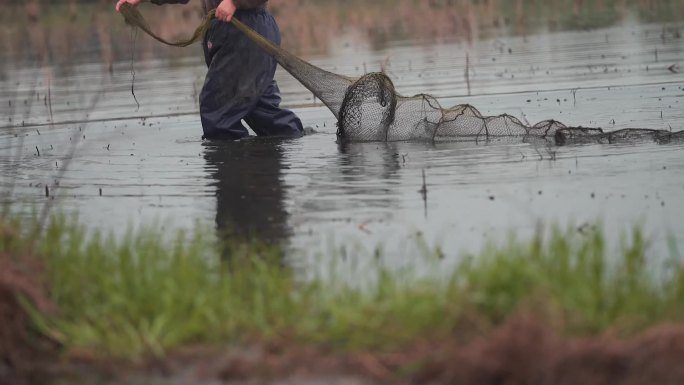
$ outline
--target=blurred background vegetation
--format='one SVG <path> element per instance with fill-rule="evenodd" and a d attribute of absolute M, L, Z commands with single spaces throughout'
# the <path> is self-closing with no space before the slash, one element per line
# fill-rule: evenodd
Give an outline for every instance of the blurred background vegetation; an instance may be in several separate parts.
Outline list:
<path fill-rule="evenodd" d="M 359 36 L 379 50 L 387 42 L 408 39 L 443 40 L 468 42 L 505 35 L 523 35 L 547 31 L 600 28 L 633 19 L 643 22 L 670 22 L 684 19 L 684 3 L 680 0 L 473 0 L 383 0 L 377 1 L 347 0 L 271 0 L 268 5 L 277 18 L 283 32 L 283 46 L 299 54 L 314 54 L 326 51 L 338 36 Z M 114 0 L 0 0 L 3 10 L 0 14 L 1 41 L 0 66 L 7 63 L 41 65 L 58 65 L 85 62 L 101 62 L 110 67 L 114 61 L 129 60 L 131 52 L 130 30 L 113 10 Z M 188 6 L 167 6 L 156 8 L 147 4 L 143 11 L 160 34 L 167 37 L 176 37 L 190 33 L 202 17 L 201 1 L 192 1 Z M 140 39 L 136 49 L 141 59 L 149 58 L 192 55 L 198 50 L 174 50 L 155 43 L 145 37 Z"/>

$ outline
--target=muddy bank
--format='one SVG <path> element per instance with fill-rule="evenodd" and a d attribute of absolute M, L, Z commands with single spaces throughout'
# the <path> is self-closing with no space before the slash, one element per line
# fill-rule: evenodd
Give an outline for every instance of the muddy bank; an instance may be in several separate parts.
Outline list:
<path fill-rule="evenodd" d="M 681 384 L 684 380 L 684 370 L 679 363 L 684 357 L 684 326 L 665 326 L 653 329 L 640 336 L 623 340 L 609 336 L 587 339 L 569 339 L 560 337 L 542 323 L 530 317 L 518 317 L 511 320 L 488 336 L 477 338 L 465 345 L 460 338 L 430 342 L 420 342 L 400 352 L 381 354 L 360 353 L 343 356 L 329 354 L 319 349 L 293 349 L 287 346 L 273 346 L 251 359 L 238 358 L 227 361 L 216 374 L 219 379 L 228 383 L 237 383 L 256 378 L 277 382 L 284 378 L 326 377 L 335 372 L 347 377 L 354 373 L 356 378 L 375 383 L 452 384 L 484 385 L 489 384 L 581 384 L 589 385 L 610 384 Z"/>
<path fill-rule="evenodd" d="M 46 239 L 36 240 L 18 224 L 0 228 L 0 384 L 62 385 L 91 384 L 159 385 L 272 383 L 427 384 L 545 384 L 627 385 L 684 383 L 684 327 L 681 296 L 684 271 L 678 264 L 656 281 L 646 273 L 644 238 L 635 233 L 633 246 L 625 251 L 624 262 L 612 266 L 623 275 L 597 279 L 595 271 L 606 263 L 600 235 L 583 241 L 571 238 L 553 238 L 545 247 L 540 240 L 525 248 L 511 246 L 491 257 L 481 256 L 479 265 L 464 266 L 449 279 L 456 286 L 440 287 L 433 278 L 404 287 L 407 276 L 387 277 L 368 296 L 353 290 L 333 294 L 333 287 L 294 281 L 280 263 L 232 263 L 225 275 L 213 275 L 216 265 L 206 260 L 211 255 L 196 242 L 186 250 L 176 242 L 172 253 L 158 235 L 149 235 L 123 247 L 110 243 L 78 244 L 79 226 L 70 231 L 57 222 L 48 228 Z M 41 322 L 26 311 L 23 302 L 47 317 Z M 245 257 L 254 262 L 268 256 L 255 249 Z M 131 248 L 138 249 L 139 263 L 131 263 Z"/>
<path fill-rule="evenodd" d="M 340 384 L 452 384 L 475 385 L 508 384 L 561 385 L 568 384 L 603 385 L 680 384 L 684 382 L 684 368 L 680 364 L 684 358 L 684 325 L 665 325 L 653 328 L 638 336 L 624 338 L 608 335 L 592 338 L 564 338 L 538 318 L 527 315 L 518 315 L 484 336 L 466 336 L 456 331 L 452 337 L 436 341 L 419 341 L 399 351 L 384 353 L 361 352 L 341 354 L 323 346 L 308 346 L 275 341 L 252 347 L 224 349 L 202 347 L 190 348 L 161 360 L 155 360 L 134 367 L 81 358 L 71 362 L 69 371 L 59 370 L 73 378 L 76 366 L 90 378 L 99 378 L 102 384 L 303 384 L 327 383 Z"/>
<path fill-rule="evenodd" d="M 7 384 L 27 384 L 32 383 L 39 377 L 47 362 L 56 356 L 58 345 L 54 340 L 38 332 L 23 304 L 29 304 L 38 311 L 48 314 L 53 313 L 55 309 L 49 298 L 44 278 L 44 271 L 38 260 L 25 256 L 18 258 L 0 252 L 0 383 Z M 6 234 L 9 230 L 0 229 L 0 237 L 6 238 Z"/>

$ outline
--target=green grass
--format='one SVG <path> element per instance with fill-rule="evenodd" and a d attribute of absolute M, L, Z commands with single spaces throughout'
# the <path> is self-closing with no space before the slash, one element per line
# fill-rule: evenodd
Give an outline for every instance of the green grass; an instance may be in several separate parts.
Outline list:
<path fill-rule="evenodd" d="M 60 311 L 51 317 L 35 317 L 42 329 L 61 340 L 69 352 L 85 352 L 128 359 L 161 356 L 176 348 L 197 344 L 234 344 L 276 340 L 312 343 L 339 350 L 390 350 L 423 338 L 442 338 L 475 327 L 480 331 L 490 330 L 523 307 L 561 319 L 566 333 L 592 335 L 609 329 L 630 334 L 660 322 L 681 322 L 684 318 L 684 266 L 672 259 L 662 267 L 648 262 L 646 243 L 638 230 L 632 233 L 619 254 L 608 255 L 601 232 L 584 235 L 571 231 L 560 231 L 526 242 L 511 241 L 505 246 L 487 248 L 481 255 L 464 258 L 464 262 L 447 272 L 436 258 L 422 258 L 439 272 L 428 276 L 383 268 L 381 262 L 357 274 L 372 279 L 373 284 L 362 288 L 340 282 L 301 281 L 282 263 L 279 250 L 255 244 L 230 243 L 221 247 L 197 234 L 180 234 L 171 241 L 158 230 L 147 230 L 118 239 L 95 234 L 90 236 L 74 221 L 54 220 L 41 238 L 34 237 L 25 223 L 5 220 L 0 241 L 0 252 L 41 256 L 47 267 L 52 297 Z"/>

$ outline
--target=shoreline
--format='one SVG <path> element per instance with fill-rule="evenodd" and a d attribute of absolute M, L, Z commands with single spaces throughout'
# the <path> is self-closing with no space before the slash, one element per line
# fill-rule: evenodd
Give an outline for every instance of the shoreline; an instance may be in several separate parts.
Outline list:
<path fill-rule="evenodd" d="M 27 383 L 63 384 L 78 376 L 93 376 L 105 383 L 182 383 L 299 383 L 324 379 L 343 383 L 490 384 L 497 379 L 510 383 L 607 384 L 619 377 L 624 384 L 674 383 L 684 380 L 684 372 L 677 363 L 684 357 L 684 265 L 679 257 L 668 262 L 664 276 L 657 279 L 648 267 L 647 243 L 636 229 L 619 256 L 606 256 L 600 231 L 583 235 L 557 230 L 547 239 L 538 238 L 528 243 L 513 242 L 468 259 L 444 279 L 415 277 L 377 267 L 377 284 L 361 290 L 342 283 L 301 282 L 280 262 L 278 251 L 271 246 L 233 241 L 219 254 L 212 254 L 216 246 L 196 236 L 180 236 L 174 244 L 163 243 L 152 229 L 119 241 L 98 234 L 86 238 L 80 225 L 54 219 L 40 237 L 33 231 L 37 226 L 15 220 L 3 220 L 0 247 L 0 296 L 4 319 L 20 320 L 0 335 L 0 357 L 5 363 L 0 376 Z M 40 372 L 52 382 L 43 382 Z"/>
<path fill-rule="evenodd" d="M 684 356 L 684 324 L 659 325 L 633 337 L 621 338 L 609 333 L 592 337 L 562 337 L 549 326 L 529 314 L 520 313 L 485 335 L 475 336 L 468 340 L 455 336 L 437 341 L 419 341 L 398 351 L 341 353 L 319 346 L 293 345 L 286 342 L 272 342 L 247 346 L 226 348 L 207 346 L 185 347 L 162 358 L 148 359 L 135 363 L 84 355 L 32 368 L 30 374 L 14 378 L 11 383 L 52 384 L 75 383 L 127 384 L 303 384 L 328 383 L 357 385 L 372 384 L 453 384 L 486 385 L 503 381 L 508 384 L 580 384 L 587 385 L 620 384 L 677 384 L 684 380 L 684 369 L 679 364 Z"/>

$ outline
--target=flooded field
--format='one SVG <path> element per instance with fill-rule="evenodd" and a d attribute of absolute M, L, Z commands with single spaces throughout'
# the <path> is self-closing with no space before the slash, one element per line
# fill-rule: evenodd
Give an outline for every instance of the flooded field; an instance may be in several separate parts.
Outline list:
<path fill-rule="evenodd" d="M 2 200 L 27 213 L 54 199 L 55 207 L 77 214 L 89 226 L 119 234 L 147 223 L 156 223 L 168 230 L 192 229 L 198 223 L 218 234 L 261 237 L 288 245 L 295 265 L 325 267 L 318 262 L 347 253 L 369 255 L 379 246 L 397 265 L 412 261 L 424 245 L 437 246 L 449 257 L 479 250 L 489 242 L 505 242 L 511 234 L 529 238 L 541 225 L 573 226 L 582 232 L 599 223 L 616 245 L 633 226 L 642 225 L 657 255 L 670 256 L 672 246 L 684 251 L 684 144 L 632 143 L 554 147 L 520 143 L 336 143 L 334 116 L 289 75 L 281 71 L 277 74 L 285 106 L 294 109 L 317 133 L 293 141 L 253 139 L 235 143 L 202 142 L 196 98 L 206 70 L 195 48 L 186 57 L 150 58 L 113 62 L 111 72 L 98 60 L 59 67 L 29 66 L 5 58 L 0 85 L 0 164 Z M 306 57 L 314 64 L 337 73 L 355 76 L 384 68 L 404 95 L 427 92 L 439 97 L 442 106 L 469 102 L 487 115 L 508 113 L 530 123 L 553 118 L 566 124 L 615 130 L 625 128 L 684 130 L 684 41 L 681 37 L 682 22 L 646 23 L 628 15 L 609 27 L 586 30 L 533 31 L 523 34 L 506 29 L 467 41 L 454 37 L 385 40 L 380 48 L 356 30 L 330 38 L 328 51 Z M 138 107 L 130 92 L 133 73 Z"/>

